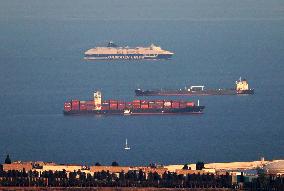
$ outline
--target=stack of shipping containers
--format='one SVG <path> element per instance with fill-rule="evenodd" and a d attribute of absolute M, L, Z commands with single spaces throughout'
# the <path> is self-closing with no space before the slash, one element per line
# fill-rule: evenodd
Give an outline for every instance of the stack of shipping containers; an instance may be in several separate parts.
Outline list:
<path fill-rule="evenodd" d="M 86 101 L 86 109 L 89 110 L 94 110 L 95 106 L 94 108 L 94 101 Z"/>
<path fill-rule="evenodd" d="M 64 110 L 67 111 L 71 111 L 72 110 L 71 105 L 71 103 L 69 102 L 65 102 L 64 105 Z"/>
<path fill-rule="evenodd" d="M 142 100 L 141 103 L 141 109 L 148 109 L 149 108 L 148 101 L 144 100 Z"/>
<path fill-rule="evenodd" d="M 71 104 L 72 106 L 72 110 L 79 110 L 79 104 L 80 104 L 79 100 L 72 100 Z"/>
<path fill-rule="evenodd" d="M 117 110 L 118 102 L 117 100 L 109 100 L 110 108 L 110 110 Z"/>
<path fill-rule="evenodd" d="M 163 109 L 163 108 L 167 109 L 171 109 L 171 108 L 175 109 L 182 108 L 191 107 L 195 106 L 194 102 L 183 101 L 171 100 L 173 101 L 167 100 L 156 100 L 152 101 L 144 100 L 134 100 L 131 102 L 127 102 L 115 100 L 109 100 L 107 101 L 102 101 L 101 108 L 101 110 L 115 110 L 136 109 Z M 76 110 L 80 110 L 84 111 L 86 110 L 90 111 L 95 109 L 95 106 L 94 101 L 85 101 L 73 100 L 70 102 L 65 102 L 64 105 L 64 110 L 67 111 Z"/>
<path fill-rule="evenodd" d="M 80 110 L 84 110 L 82 111 L 87 110 L 86 101 L 80 101 Z"/>
<path fill-rule="evenodd" d="M 141 101 L 139 100 L 134 100 L 132 103 L 133 108 L 136 109 L 140 109 L 141 107 Z"/>
<path fill-rule="evenodd" d="M 110 103 L 107 101 L 103 101 L 102 104 L 102 110 L 109 110 L 110 108 Z"/>

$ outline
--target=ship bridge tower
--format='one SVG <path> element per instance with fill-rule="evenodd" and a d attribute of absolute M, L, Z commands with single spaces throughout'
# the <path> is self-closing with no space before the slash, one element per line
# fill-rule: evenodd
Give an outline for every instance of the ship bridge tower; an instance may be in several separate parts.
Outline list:
<path fill-rule="evenodd" d="M 244 79 L 242 80 L 240 76 L 240 78 L 237 82 L 236 80 L 236 89 L 237 91 L 242 90 L 249 90 L 249 86 L 246 80 Z"/>
<path fill-rule="evenodd" d="M 94 102 L 95 110 L 101 110 L 101 104 L 102 106 L 101 102 L 102 104 L 101 92 L 99 91 L 95 91 L 94 94 Z"/>

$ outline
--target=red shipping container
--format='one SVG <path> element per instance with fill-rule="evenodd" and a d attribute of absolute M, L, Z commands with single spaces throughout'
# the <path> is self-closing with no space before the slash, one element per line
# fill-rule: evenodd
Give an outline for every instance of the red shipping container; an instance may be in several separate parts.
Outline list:
<path fill-rule="evenodd" d="M 78 106 L 79 108 L 79 103 L 72 103 L 72 107 L 77 107 Z"/>
<path fill-rule="evenodd" d="M 125 109 L 125 102 L 121 101 L 119 102 L 118 103 L 118 109 L 123 110 L 121 109 Z"/>
<path fill-rule="evenodd" d="M 187 107 L 186 104 L 187 103 L 181 102 L 180 103 L 180 108 L 184 108 Z"/>
<path fill-rule="evenodd" d="M 155 109 L 159 109 L 163 108 L 163 105 L 160 105 L 157 104 L 150 106 Z"/>
<path fill-rule="evenodd" d="M 180 106 L 180 104 L 175 102 L 172 103 L 172 108 L 179 108 Z"/>
<path fill-rule="evenodd" d="M 87 105 L 86 110 L 90 111 L 95 109 L 94 106 L 88 106 Z"/>
<path fill-rule="evenodd" d="M 87 110 L 87 108 L 86 103 L 80 103 L 80 110 Z"/>
<path fill-rule="evenodd" d="M 127 102 L 126 104 L 126 108 L 129 109 L 133 108 L 132 107 L 132 103 L 131 102 Z"/>
<path fill-rule="evenodd" d="M 136 109 L 140 109 L 140 105 L 133 105 L 133 108 Z"/>
<path fill-rule="evenodd" d="M 166 108 L 171 108 L 171 102 L 169 101 L 164 101 L 164 103 L 163 107 Z"/>
<path fill-rule="evenodd" d="M 172 104 L 172 108 L 179 108 L 179 104 Z"/>
<path fill-rule="evenodd" d="M 159 108 L 164 108 L 164 105 L 161 105 L 157 104 L 156 107 Z"/>
<path fill-rule="evenodd" d="M 116 110 L 118 105 L 117 104 L 111 103 L 110 106 L 111 111 L 112 110 Z"/>
<path fill-rule="evenodd" d="M 104 110 L 109 110 L 109 106 L 102 106 L 101 109 Z"/>
<path fill-rule="evenodd" d="M 79 110 L 79 100 L 72 100 L 72 105 L 71 103 L 72 107 L 72 110 Z"/>
<path fill-rule="evenodd" d="M 77 106 L 72 106 L 72 110 L 79 110 L 79 105 Z"/>
<path fill-rule="evenodd" d="M 70 102 L 66 102 L 65 101 L 64 106 L 68 106 L 71 107 L 71 103 Z"/>
<path fill-rule="evenodd" d="M 89 110 L 93 110 L 94 108 L 94 101 L 86 101 L 86 109 Z"/>
<path fill-rule="evenodd" d="M 194 105 L 194 102 L 188 102 L 187 101 L 186 106 L 191 107 L 195 106 Z"/>
<path fill-rule="evenodd" d="M 162 106 L 164 105 L 164 102 L 162 101 L 156 101 L 155 104 Z"/>
<path fill-rule="evenodd" d="M 69 102 L 65 102 L 64 105 L 64 110 L 67 111 L 71 111 L 71 103 Z"/>
<path fill-rule="evenodd" d="M 122 106 L 118 106 L 118 110 L 124 110 L 125 108 L 125 106 L 123 104 Z"/>
<path fill-rule="evenodd" d="M 141 105 L 141 109 L 148 109 L 150 107 L 147 105 Z"/>

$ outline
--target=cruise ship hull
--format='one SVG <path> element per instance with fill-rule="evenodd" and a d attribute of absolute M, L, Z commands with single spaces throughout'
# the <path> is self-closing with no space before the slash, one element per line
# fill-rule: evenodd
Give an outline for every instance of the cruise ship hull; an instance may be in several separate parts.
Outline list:
<path fill-rule="evenodd" d="M 142 59 L 149 60 L 153 60 L 166 59 L 170 59 L 172 58 L 172 54 L 159 54 L 148 56 L 150 55 L 138 54 L 100 54 L 86 55 L 86 53 L 84 59 L 89 60 L 144 60 Z"/>

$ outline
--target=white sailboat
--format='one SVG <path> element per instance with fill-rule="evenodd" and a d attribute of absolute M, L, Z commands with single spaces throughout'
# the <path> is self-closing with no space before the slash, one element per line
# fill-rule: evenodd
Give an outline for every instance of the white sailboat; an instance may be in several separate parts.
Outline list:
<path fill-rule="evenodd" d="M 124 149 L 126 150 L 130 150 L 130 148 L 127 143 L 127 138 L 126 140 Z"/>

